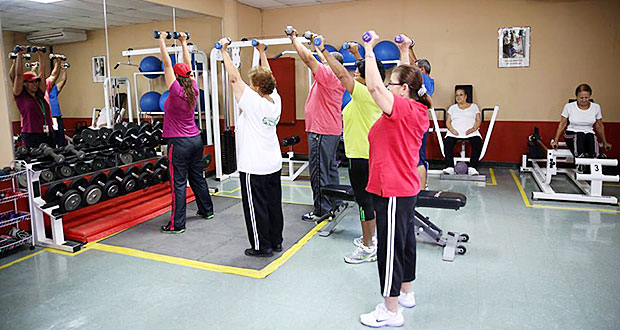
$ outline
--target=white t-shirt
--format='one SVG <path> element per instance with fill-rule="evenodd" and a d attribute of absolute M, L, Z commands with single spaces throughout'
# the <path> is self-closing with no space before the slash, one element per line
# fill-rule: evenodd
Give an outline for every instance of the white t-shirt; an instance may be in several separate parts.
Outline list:
<path fill-rule="evenodd" d="M 281 113 L 281 98 L 276 89 L 273 92 L 270 96 L 273 99 L 274 103 L 262 97 L 255 91 L 248 87 L 246 87 L 240 99 L 238 105 L 241 110 L 236 126 L 236 138 L 238 165 L 238 171 L 247 173 L 261 175 L 271 174 L 278 171 L 282 168 L 282 156 L 278 138 L 276 132 L 276 126 L 279 121 Z"/>
<path fill-rule="evenodd" d="M 575 132 L 594 133 L 593 126 L 597 119 L 602 119 L 601 107 L 598 104 L 591 102 L 590 107 L 586 110 L 579 109 L 576 101 L 565 105 L 561 115 L 569 120 L 569 124 L 566 130 Z"/>
<path fill-rule="evenodd" d="M 458 138 L 467 138 L 475 136 L 481 136 L 479 130 L 476 131 L 468 135 L 464 134 L 468 131 L 467 130 L 473 127 L 476 121 L 476 117 L 478 113 L 480 113 L 479 109 L 477 105 L 472 103 L 468 108 L 464 109 L 459 109 L 458 104 L 454 104 L 448 108 L 448 113 L 451 117 L 451 121 L 452 127 L 460 134 L 456 136 L 449 131 L 447 132 L 446 136 Z"/>

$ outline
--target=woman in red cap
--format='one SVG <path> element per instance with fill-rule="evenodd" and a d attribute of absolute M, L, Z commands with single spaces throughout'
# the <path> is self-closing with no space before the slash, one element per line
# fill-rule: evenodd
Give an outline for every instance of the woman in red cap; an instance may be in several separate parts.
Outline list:
<path fill-rule="evenodd" d="M 204 166 L 202 162 L 203 152 L 203 143 L 194 119 L 194 113 L 199 95 L 199 90 L 196 82 L 192 75 L 190 63 L 191 59 L 187 48 L 186 33 L 181 33 L 180 40 L 183 51 L 183 62 L 177 63 L 173 68 L 165 43 L 165 35 L 163 32 L 160 37 L 160 49 L 164 65 L 165 81 L 169 92 L 169 96 L 164 105 L 164 112 L 163 137 L 168 141 L 168 156 L 172 198 L 172 209 L 170 222 L 161 228 L 162 232 L 178 234 L 185 232 L 186 214 L 186 184 L 188 180 L 196 199 L 198 210 L 197 215 L 207 219 L 213 219 L 213 205 L 208 190 L 208 186 L 203 176 Z"/>
<path fill-rule="evenodd" d="M 21 116 L 21 134 L 22 140 L 26 147 L 30 148 L 37 147 L 42 143 L 46 143 L 50 145 L 55 145 L 53 137 L 52 118 L 49 103 L 45 100 L 46 82 L 34 72 L 23 72 L 24 66 L 22 62 L 22 56 L 25 50 L 21 50 L 18 55 L 15 61 L 15 78 L 13 81 L 13 93 L 16 104 Z M 40 72 L 45 73 L 46 61 L 42 53 L 39 53 Z"/>

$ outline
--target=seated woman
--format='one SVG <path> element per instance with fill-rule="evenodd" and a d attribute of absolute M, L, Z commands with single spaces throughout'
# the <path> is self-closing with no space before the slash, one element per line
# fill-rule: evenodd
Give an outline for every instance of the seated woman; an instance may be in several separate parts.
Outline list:
<path fill-rule="evenodd" d="M 551 142 L 552 148 L 557 148 L 557 142 L 562 132 L 566 129 L 564 136 L 567 146 L 575 157 L 588 158 L 594 158 L 599 156 L 599 148 L 593 128 L 595 128 L 599 135 L 604 147 L 607 151 L 611 149 L 612 145 L 606 140 L 600 105 L 589 101 L 593 91 L 588 84 L 580 84 L 575 91 L 577 101 L 568 103 L 565 105 L 561 115 L 561 119 L 554 138 Z"/>
<path fill-rule="evenodd" d="M 455 174 L 454 165 L 454 146 L 458 140 L 466 140 L 470 142 L 472 151 L 468 169 L 468 175 L 478 175 L 477 167 L 478 167 L 483 142 L 479 130 L 481 123 L 481 115 L 478 106 L 474 104 L 467 103 L 467 95 L 465 89 L 457 89 L 455 93 L 457 103 L 451 106 L 446 115 L 446 125 L 448 129 L 444 144 L 444 148 L 446 167 L 443 171 L 446 174 Z"/>

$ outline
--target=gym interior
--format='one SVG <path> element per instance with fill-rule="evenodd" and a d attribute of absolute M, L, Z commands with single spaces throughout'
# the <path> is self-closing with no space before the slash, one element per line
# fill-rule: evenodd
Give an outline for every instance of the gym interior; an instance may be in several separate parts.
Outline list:
<path fill-rule="evenodd" d="M 620 103 L 614 95 L 620 83 L 620 66 L 615 64 L 620 46 L 620 2 L 613 0 L 414 1 L 408 0 L 1 0 L 0 117 L 0 329 L 365 329 L 359 317 L 384 300 L 376 261 L 346 261 L 361 234 L 359 208 L 353 195 L 343 141 L 337 146 L 337 185 L 321 185 L 320 194 L 328 197 L 334 209 L 311 221 L 301 220 L 315 205 L 305 106 L 317 78 L 295 50 L 289 28 L 295 28 L 303 45 L 317 54 L 325 49 L 340 52 L 352 78 L 356 59 L 347 49 L 353 44 L 363 46 L 370 29 L 382 40 L 373 51 L 387 71 L 386 85 L 399 63 L 401 35 L 410 37 L 415 58 L 428 60 L 433 68 L 424 72 L 435 81 L 426 142 L 427 178 L 412 215 L 417 239 L 414 282 L 415 308 L 398 307 L 407 329 L 618 329 L 620 324 L 620 223 Z M 228 48 L 241 79 L 250 85 L 248 72 L 258 63 L 259 50 L 252 43 L 264 44 L 282 104 L 276 131 L 282 156 L 281 205 L 284 224 L 282 245 L 265 257 L 247 256 L 251 231 L 247 222 L 243 181 L 237 167 L 236 125 L 241 114 L 220 44 L 227 37 L 231 41 Z M 197 195 L 187 184 L 186 231 L 170 236 L 161 231 L 178 209 L 171 196 L 174 192 L 164 118 L 168 83 L 160 49 L 161 35 L 173 64 L 182 62 L 184 48 L 198 89 L 193 120 L 202 140 L 201 173 L 208 184 L 214 218 L 202 217 Z M 15 91 L 15 73 L 28 85 L 27 71 L 34 71 L 43 79 L 54 76 L 61 111 L 44 130 L 57 132 L 61 120 L 65 133 L 43 145 L 24 145 L 24 120 Z M 558 128 L 569 104 L 580 105 L 581 83 L 589 86 L 584 103 L 598 106 L 603 132 L 594 124 L 596 155 L 576 155 Z M 445 164 L 452 106 L 477 104 L 482 145 L 477 172 L 472 176 L 472 143 L 456 143 L 452 173 Z"/>

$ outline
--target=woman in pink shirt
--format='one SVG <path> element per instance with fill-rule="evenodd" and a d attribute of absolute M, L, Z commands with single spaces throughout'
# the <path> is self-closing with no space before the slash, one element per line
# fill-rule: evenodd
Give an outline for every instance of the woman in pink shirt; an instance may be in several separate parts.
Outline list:
<path fill-rule="evenodd" d="M 374 31 L 369 31 L 370 40 L 365 43 L 366 57 L 366 84 L 373 99 L 383 112 L 381 116 L 372 127 L 369 134 L 370 149 L 369 158 L 369 178 L 366 190 L 372 194 L 376 213 L 377 239 L 377 258 L 382 296 L 386 299 L 371 312 L 360 316 L 360 320 L 364 325 L 373 327 L 392 326 L 401 326 L 405 323 L 399 304 L 408 308 L 415 306 L 415 300 L 410 284 L 415 278 L 416 246 L 414 223 L 414 208 L 417 196 L 420 191 L 420 179 L 417 167 L 419 160 L 419 151 L 424 133 L 428 130 L 429 124 L 427 109 L 432 102 L 423 85 L 423 79 L 420 69 L 403 63 L 392 72 L 389 84 L 384 85 L 378 70 L 373 49 L 379 38 Z"/>
<path fill-rule="evenodd" d="M 164 105 L 164 112 L 163 137 L 168 141 L 168 157 L 172 197 L 172 209 L 170 222 L 160 229 L 165 233 L 184 233 L 186 223 L 186 185 L 188 180 L 196 199 L 198 210 L 197 215 L 207 219 L 213 219 L 213 205 L 208 190 L 208 186 L 203 176 L 204 168 L 202 161 L 203 153 L 203 145 L 200 133 L 194 121 L 194 112 L 199 95 L 199 90 L 196 82 L 192 75 L 190 63 L 191 58 L 188 51 L 185 33 L 181 33 L 180 40 L 183 51 L 183 62 L 176 64 L 173 69 L 165 44 L 165 33 L 160 33 L 160 49 L 164 65 L 165 79 L 169 92 L 169 96 Z"/>

